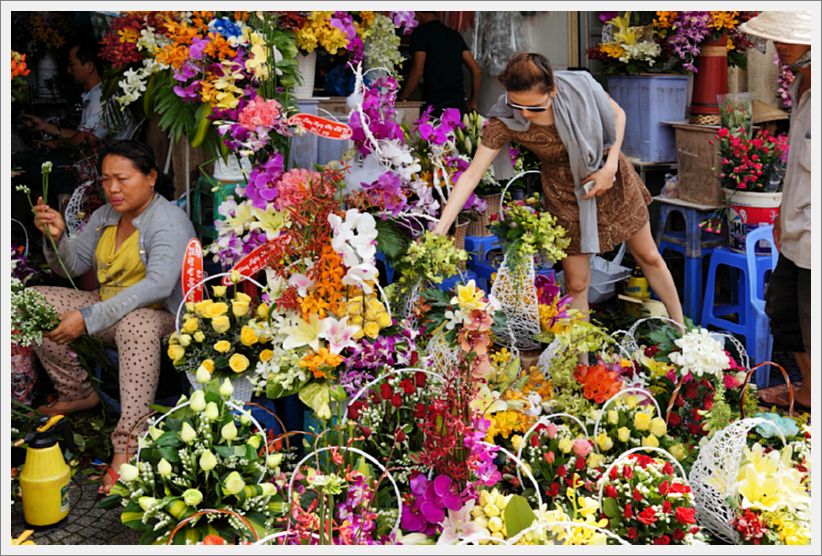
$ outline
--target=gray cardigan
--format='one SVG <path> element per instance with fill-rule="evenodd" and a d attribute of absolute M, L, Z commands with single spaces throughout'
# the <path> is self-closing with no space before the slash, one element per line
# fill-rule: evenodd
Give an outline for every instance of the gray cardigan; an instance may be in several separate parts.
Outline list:
<path fill-rule="evenodd" d="M 168 311 L 175 314 L 182 299 L 180 278 L 184 253 L 187 243 L 196 235 L 193 227 L 185 212 L 155 192 L 155 198 L 142 214 L 132 221 L 139 234 L 139 256 L 146 269 L 146 274 L 144 279 L 107 300 L 84 307 L 80 311 L 84 319 L 87 333 L 93 335 L 113 325 L 134 310 L 161 302 Z M 75 277 L 97 266 L 95 252 L 100 236 L 106 227 L 118 224 L 121 216 L 107 203 L 95 211 L 81 232 L 70 237 L 65 232 L 57 244 L 60 255 L 68 271 Z M 44 240 L 44 253 L 51 269 L 63 276 L 56 254 Z"/>

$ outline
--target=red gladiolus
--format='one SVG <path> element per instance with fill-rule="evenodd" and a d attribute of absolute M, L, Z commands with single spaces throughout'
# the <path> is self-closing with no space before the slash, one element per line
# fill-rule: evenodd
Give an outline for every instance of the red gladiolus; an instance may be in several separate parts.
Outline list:
<path fill-rule="evenodd" d="M 565 466 L 559 466 L 556 472 L 557 476 L 561 478 L 565 476 L 567 472 Z"/>
<path fill-rule="evenodd" d="M 402 405 L 402 399 L 399 393 L 396 393 L 391 399 L 391 404 L 396 408 L 400 408 Z"/>
<path fill-rule="evenodd" d="M 632 518 L 633 516 L 633 511 L 631 503 L 627 503 L 623 511 L 623 518 L 628 519 Z"/>
<path fill-rule="evenodd" d="M 638 520 L 645 525 L 650 525 L 657 522 L 656 513 L 653 507 L 649 506 L 636 515 Z"/>
<path fill-rule="evenodd" d="M 675 512 L 675 519 L 680 523 L 684 525 L 696 523 L 695 514 L 695 509 L 693 508 L 678 507 Z"/>
<path fill-rule="evenodd" d="M 381 395 L 384 400 L 389 400 L 393 397 L 394 393 L 393 389 L 391 385 L 387 383 L 383 383 L 380 387 L 380 391 Z"/>
<path fill-rule="evenodd" d="M 426 405 L 422 403 L 417 403 L 414 410 L 414 414 L 415 418 L 420 419 L 424 417 L 426 412 Z"/>
<path fill-rule="evenodd" d="M 557 496 L 559 493 L 560 487 L 559 483 L 555 481 L 551 485 L 548 491 L 547 490 L 548 496 L 553 497 Z"/>

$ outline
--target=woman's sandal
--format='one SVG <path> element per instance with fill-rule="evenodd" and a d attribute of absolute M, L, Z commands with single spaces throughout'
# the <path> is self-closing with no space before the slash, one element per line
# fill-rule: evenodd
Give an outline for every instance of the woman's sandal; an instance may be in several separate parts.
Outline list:
<path fill-rule="evenodd" d="M 101 477 L 102 484 L 98 487 L 97 493 L 102 495 L 107 496 L 110 490 L 119 479 L 120 477 L 119 473 L 115 471 L 111 466 L 107 466 L 105 473 Z M 111 477 L 111 483 L 107 484 L 106 481 L 106 477 Z"/>

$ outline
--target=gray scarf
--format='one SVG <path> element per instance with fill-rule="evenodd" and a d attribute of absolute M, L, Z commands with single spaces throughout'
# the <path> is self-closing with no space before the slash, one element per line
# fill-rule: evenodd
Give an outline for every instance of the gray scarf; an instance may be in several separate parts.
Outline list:
<path fill-rule="evenodd" d="M 601 167 L 603 160 L 603 151 L 612 145 L 616 137 L 613 112 L 608 95 L 589 73 L 582 71 L 560 71 L 553 73 L 557 84 L 557 94 L 552 103 L 555 123 L 559 135 L 568 152 L 580 217 L 581 253 L 599 253 L 599 247 L 596 204 L 595 198 L 584 200 L 581 180 Z M 505 93 L 489 111 L 487 116 L 497 118 L 513 131 L 525 131 L 529 129 L 530 123 L 519 111 L 515 111 L 505 105 Z"/>

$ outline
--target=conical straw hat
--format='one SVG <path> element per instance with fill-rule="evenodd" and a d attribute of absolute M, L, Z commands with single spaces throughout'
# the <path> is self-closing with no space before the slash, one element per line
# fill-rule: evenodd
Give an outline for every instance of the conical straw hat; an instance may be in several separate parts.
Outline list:
<path fill-rule="evenodd" d="M 761 101 L 755 98 L 752 103 L 753 119 L 753 123 L 756 124 L 780 120 L 788 119 L 788 114 L 777 107 Z"/>
<path fill-rule="evenodd" d="M 757 16 L 740 25 L 740 29 L 747 34 L 762 38 L 784 43 L 793 44 L 811 45 L 812 39 L 812 14 L 808 12 L 774 11 L 764 11 Z"/>

